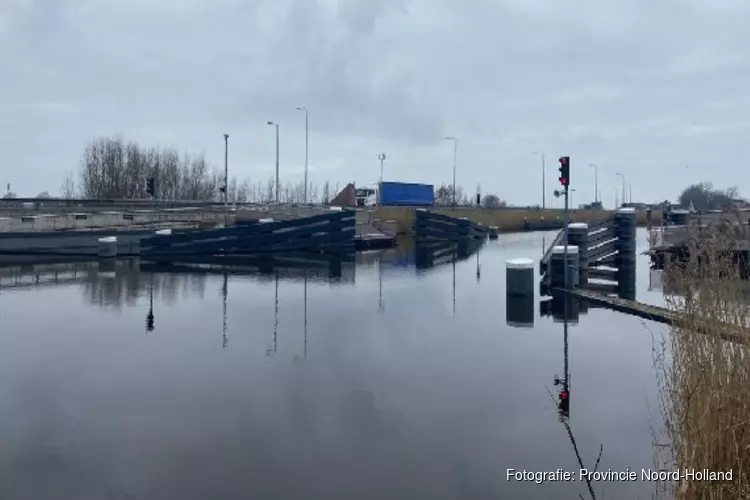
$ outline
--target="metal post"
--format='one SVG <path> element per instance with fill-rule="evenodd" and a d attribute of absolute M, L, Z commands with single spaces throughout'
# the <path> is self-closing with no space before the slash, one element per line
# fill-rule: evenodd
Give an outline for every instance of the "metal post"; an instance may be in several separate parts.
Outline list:
<path fill-rule="evenodd" d="M 622 203 L 620 204 L 624 205 L 627 201 L 626 193 L 626 189 L 625 176 L 621 173 L 617 173 L 618 176 L 621 177 L 622 195 Z"/>
<path fill-rule="evenodd" d="M 456 179 L 457 157 L 457 139 L 454 138 L 454 150 L 453 173 L 453 203 L 454 209 L 457 205 L 456 198 L 457 193 L 456 192 Z"/>
<path fill-rule="evenodd" d="M 541 156 L 542 178 L 542 205 L 541 203 L 542 210 L 546 210 L 546 154 L 535 151 L 532 154 Z"/>
<path fill-rule="evenodd" d="M 308 201 L 308 173 L 309 151 L 309 127 L 308 112 L 305 107 L 305 163 L 304 180 L 305 184 L 304 191 L 304 199 L 305 205 Z"/>
<path fill-rule="evenodd" d="M 280 199 L 280 178 L 279 167 L 280 159 L 279 136 L 279 124 L 277 123 L 275 124 L 276 156 L 275 170 L 276 178 L 276 182 L 275 201 L 278 206 Z"/>
<path fill-rule="evenodd" d="M 379 153 L 380 167 L 380 175 L 378 187 L 378 206 L 382 206 L 382 185 L 384 173 L 384 162 L 386 158 L 386 153 Z"/>
<path fill-rule="evenodd" d="M 542 162 L 542 210 L 546 210 L 546 174 L 545 176 L 546 170 L 546 161 L 545 154 L 541 154 Z"/>
<path fill-rule="evenodd" d="M 225 225 L 229 224 L 228 223 L 228 140 L 229 134 L 224 133 L 225 147 L 225 158 L 224 187 L 224 197 L 225 219 Z"/>
<path fill-rule="evenodd" d="M 568 261 L 568 197 L 568 190 L 569 188 L 566 184 L 564 194 L 565 197 L 564 202 L 564 232 L 563 236 L 564 246 L 564 286 L 567 291 L 568 289 L 568 276 L 569 272 Z"/>
<path fill-rule="evenodd" d="M 309 151 L 309 126 L 308 111 L 306 107 L 297 107 L 296 110 L 304 111 L 305 115 L 305 157 L 304 180 L 303 200 L 306 204 L 308 200 L 308 173 Z"/>
<path fill-rule="evenodd" d="M 599 201 L 598 198 L 598 166 L 594 164 L 589 164 L 590 167 L 594 169 L 595 173 L 595 199 L 594 201 L 595 203 Z"/>
<path fill-rule="evenodd" d="M 275 126 L 275 144 L 276 148 L 275 165 L 275 172 L 276 176 L 275 183 L 275 202 L 278 206 L 280 199 L 280 186 L 279 163 L 279 124 L 269 120 L 266 124 Z"/>
<path fill-rule="evenodd" d="M 453 189 L 452 198 L 452 204 L 455 210 L 457 205 L 456 200 L 456 177 L 457 155 L 457 144 L 458 142 L 456 137 L 446 137 L 445 140 L 452 140 L 454 144 L 453 167 L 453 182 L 452 187 L 453 185 L 452 191 Z"/>

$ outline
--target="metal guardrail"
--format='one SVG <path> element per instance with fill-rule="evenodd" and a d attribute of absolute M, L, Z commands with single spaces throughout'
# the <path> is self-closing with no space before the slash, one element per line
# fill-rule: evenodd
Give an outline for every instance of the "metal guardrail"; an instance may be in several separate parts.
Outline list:
<path fill-rule="evenodd" d="M 563 244 L 563 230 L 560 230 L 547 249 L 540 261 L 540 275 L 543 282 L 545 281 L 548 264 L 551 257 L 553 248 Z M 610 216 L 594 221 L 588 222 L 589 230 L 589 234 L 600 231 L 608 224 L 613 223 L 615 215 L 608 215 Z"/>

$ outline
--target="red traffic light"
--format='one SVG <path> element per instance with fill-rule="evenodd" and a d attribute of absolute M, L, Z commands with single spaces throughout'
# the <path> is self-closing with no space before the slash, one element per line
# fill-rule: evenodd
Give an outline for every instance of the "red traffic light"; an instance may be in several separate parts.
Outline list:
<path fill-rule="evenodd" d="M 567 400 L 569 396 L 569 392 L 566 390 L 561 390 L 559 394 L 560 401 L 561 400 Z"/>
<path fill-rule="evenodd" d="M 565 156 L 566 157 L 561 157 L 560 156 L 559 161 L 563 166 L 567 166 L 569 162 L 569 157 Z"/>

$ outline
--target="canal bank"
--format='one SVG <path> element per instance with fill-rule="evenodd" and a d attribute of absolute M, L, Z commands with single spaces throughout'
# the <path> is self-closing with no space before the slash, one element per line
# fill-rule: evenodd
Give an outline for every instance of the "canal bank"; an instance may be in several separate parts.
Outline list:
<path fill-rule="evenodd" d="M 523 232 L 531 227 L 535 230 L 553 230 L 557 226 L 546 227 L 542 224 L 556 221 L 561 228 L 563 220 L 563 209 L 555 210 L 550 209 L 546 210 L 508 208 L 486 209 L 471 207 L 460 207 L 455 209 L 443 207 L 433 207 L 429 209 L 436 213 L 453 217 L 465 217 L 475 223 L 479 223 L 487 227 L 496 226 L 501 233 Z M 358 217 L 365 219 L 369 218 L 396 228 L 397 232 L 401 234 L 411 234 L 415 221 L 415 213 L 416 209 L 408 207 L 386 207 L 358 210 Z M 597 210 L 571 210 L 572 221 L 579 222 L 591 222 L 612 215 L 615 211 Z M 648 223 L 645 211 L 637 211 L 637 223 L 639 227 L 645 227 Z M 652 225 L 661 225 L 661 212 L 655 209 L 652 214 Z"/>

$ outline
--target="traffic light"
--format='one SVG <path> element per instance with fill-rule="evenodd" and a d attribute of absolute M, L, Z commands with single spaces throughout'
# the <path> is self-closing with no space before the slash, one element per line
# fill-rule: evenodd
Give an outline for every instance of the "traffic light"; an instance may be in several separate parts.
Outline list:
<path fill-rule="evenodd" d="M 559 391 L 559 398 L 558 409 L 561 417 L 565 417 L 565 418 L 569 417 L 569 391 L 564 388 Z"/>
<path fill-rule="evenodd" d="M 570 181 L 570 160 L 569 156 L 559 157 L 560 167 L 559 166 L 560 175 L 559 180 L 561 185 L 565 187 L 567 191 Z"/>
<path fill-rule="evenodd" d="M 479 193 L 477 193 L 476 198 L 476 203 L 477 207 L 480 207 L 481 205 L 481 194 Z"/>
<path fill-rule="evenodd" d="M 151 196 L 154 196 L 155 192 L 155 179 L 154 177 L 151 177 L 147 178 L 147 184 L 146 189 L 147 193 Z"/>

